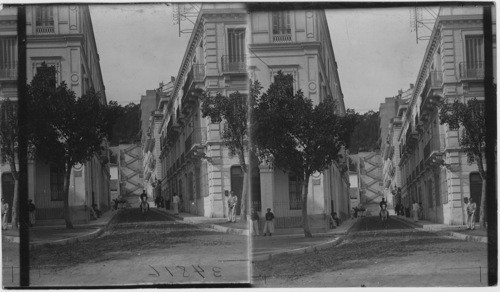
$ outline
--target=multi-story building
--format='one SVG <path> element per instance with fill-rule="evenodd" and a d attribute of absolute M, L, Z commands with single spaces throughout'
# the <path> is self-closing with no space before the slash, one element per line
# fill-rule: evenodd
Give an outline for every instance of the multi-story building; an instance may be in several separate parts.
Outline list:
<path fill-rule="evenodd" d="M 424 218 L 430 221 L 452 225 L 465 223 L 465 212 L 464 197 L 472 197 L 478 202 L 481 195 L 481 180 L 475 164 L 468 164 L 466 155 L 458 145 L 462 129 L 454 129 L 440 123 L 437 105 L 439 101 L 450 102 L 457 100 L 465 102 L 471 98 L 484 99 L 484 52 L 483 11 L 481 7 L 441 7 L 436 21 L 418 75 L 408 107 L 402 118 L 401 131 L 398 138 L 401 156 L 399 164 L 402 172 L 402 199 L 405 206 L 410 205 L 413 201 L 422 202 L 424 211 Z"/>
<path fill-rule="evenodd" d="M 3 8 L 0 12 L 0 105 L 5 98 L 7 98 L 12 101 L 17 101 L 18 94 L 17 89 L 18 48 L 17 45 L 17 8 Z M 0 163 L 0 177 L 1 181 L 0 186 L 0 194 L 11 207 L 13 203 L 14 193 L 14 179 L 9 163 Z M 8 211 L 8 221 L 10 222 L 11 211 Z M 18 165 L 16 165 L 17 170 L 19 170 Z"/>
<path fill-rule="evenodd" d="M 380 111 L 381 120 L 380 124 L 381 130 L 381 144 L 382 170 L 383 192 L 389 206 L 394 207 L 401 200 L 395 196 L 398 190 L 401 186 L 401 172 L 399 166 L 400 157 L 399 150 L 399 143 L 398 138 L 401 130 L 402 120 L 401 118 L 408 106 L 409 99 L 413 91 L 414 84 L 410 84 L 410 88 L 406 91 L 400 90 L 397 96 L 390 98 L 386 98 L 385 102 L 381 104 Z"/>
<path fill-rule="evenodd" d="M 92 88 L 101 93 L 102 103 L 106 104 L 106 96 L 99 61 L 89 8 L 85 5 L 41 5 L 26 7 L 26 29 L 27 79 L 29 83 L 43 63 L 56 68 L 56 76 L 57 82 L 65 82 L 69 89 L 73 90 L 77 97 L 85 93 L 88 89 Z M 106 210 L 110 207 L 109 166 L 109 154 L 106 140 L 102 145 L 107 149 L 100 155 L 94 156 L 89 162 L 74 167 L 71 173 L 69 192 L 69 204 L 72 211 L 73 222 L 84 222 L 89 220 L 89 207 L 94 203 L 102 210 Z M 63 179 L 64 173 L 60 170 L 39 160 L 29 162 L 28 169 L 28 188 L 29 196 L 37 206 L 37 218 L 41 220 L 46 219 L 63 219 Z"/>
<path fill-rule="evenodd" d="M 245 5 L 224 3 L 210 4 L 203 3 L 177 77 L 174 83 L 171 95 L 160 99 L 158 109 L 163 114 L 160 129 L 161 191 L 168 201 L 175 194 L 180 195 L 184 211 L 209 217 L 224 217 L 226 212 L 226 192 L 233 190 L 240 200 L 243 184 L 243 174 L 238 158 L 230 155 L 221 138 L 224 123 L 212 123 L 210 119 L 202 117 L 198 89 L 202 89 L 211 94 L 220 93 L 226 96 L 237 91 L 247 95 L 249 76 L 260 81 L 264 88 L 268 87 L 279 70 L 294 75 L 294 89 L 301 89 L 317 104 L 330 94 L 337 102 L 337 108 L 331 110 L 341 114 L 346 113 L 328 28 L 324 12 L 319 10 L 271 12 L 248 12 Z M 249 166 L 251 205 L 259 211 L 272 208 L 276 217 L 277 227 L 299 227 L 301 223 L 301 204 L 300 187 L 292 174 L 271 170 L 266 166 L 259 166 L 256 158 L 246 155 L 246 162 Z M 314 174 L 311 179 L 309 192 L 310 196 L 309 211 L 312 228 L 327 228 L 328 215 L 335 210 L 343 219 L 349 214 L 349 178 L 346 171 L 340 171 L 341 167 L 335 163 L 326 172 Z"/>
<path fill-rule="evenodd" d="M 149 197 L 153 198 L 163 195 L 161 192 L 161 180 L 163 176 L 160 157 L 161 151 L 160 145 L 161 131 L 161 123 L 163 119 L 163 107 L 166 102 L 161 102 L 161 107 L 158 108 L 160 99 L 164 100 L 170 98 L 172 93 L 175 78 L 173 76 L 167 84 L 162 83 L 158 89 L 154 91 L 155 93 L 157 103 L 155 109 L 149 113 L 148 129 L 142 134 L 142 142 L 144 178 L 144 188 Z M 141 116 L 143 113 L 142 100 L 141 98 Z"/>
<path fill-rule="evenodd" d="M 294 90 L 300 90 L 317 105 L 328 96 L 332 96 L 338 106 L 331 110 L 342 116 L 345 112 L 344 99 L 341 87 L 327 21 L 323 10 L 290 10 L 288 11 L 252 11 L 250 15 L 249 28 L 249 43 L 248 55 L 249 73 L 252 80 L 258 80 L 265 91 L 273 81 L 275 75 L 280 71 L 293 76 L 293 81 Z M 311 229 L 323 229 L 328 228 L 328 215 L 335 211 L 343 220 L 348 216 L 350 207 L 349 190 L 349 178 L 346 166 L 341 168 L 337 163 L 333 163 L 325 172 L 313 174 L 309 182 L 308 199 L 308 211 Z M 272 209 L 276 217 L 275 223 L 277 227 L 300 227 L 302 220 L 301 210 L 302 202 L 300 185 L 295 174 L 271 169 L 266 165 L 262 165 L 257 169 L 260 180 L 260 194 L 262 210 Z"/>
<path fill-rule="evenodd" d="M 161 188 L 162 195 L 169 201 L 175 193 L 181 197 L 181 210 L 208 217 L 224 217 L 226 212 L 225 191 L 234 190 L 236 195 L 241 199 L 243 176 L 237 157 L 231 157 L 221 138 L 221 124 L 211 122 L 210 118 L 202 118 L 199 96 L 195 92 L 197 87 L 213 94 L 219 92 L 224 95 L 237 91 L 248 92 L 248 81 L 245 56 L 246 52 L 245 40 L 247 13 L 244 4 L 219 3 L 215 4 L 203 3 L 192 33 L 170 96 L 161 97 L 158 108 L 162 110 L 163 115 L 160 126 L 160 158 L 162 171 Z"/>

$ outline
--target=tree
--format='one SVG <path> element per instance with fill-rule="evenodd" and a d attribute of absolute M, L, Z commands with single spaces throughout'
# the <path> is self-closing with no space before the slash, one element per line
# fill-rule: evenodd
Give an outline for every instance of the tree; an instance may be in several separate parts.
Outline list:
<path fill-rule="evenodd" d="M 305 97 L 302 91 L 293 92 L 293 79 L 291 75 L 284 75 L 280 72 L 275 77 L 275 82 L 271 84 L 268 90 L 255 100 L 252 117 L 252 140 L 255 145 L 258 156 L 272 167 L 294 173 L 297 177 L 301 187 L 302 212 L 304 233 L 307 238 L 312 236 L 308 222 L 307 207 L 309 177 L 314 173 L 326 170 L 335 161 L 339 162 L 340 156 L 339 154 L 347 144 L 348 138 L 354 126 L 352 116 L 344 117 L 335 114 L 336 105 L 333 99 L 329 97 L 314 107 L 311 100 Z"/>
<path fill-rule="evenodd" d="M 482 181 L 482 190 L 479 215 L 481 228 L 485 228 L 487 216 L 486 211 L 486 170 L 484 166 L 484 152 L 486 144 L 486 135 L 484 102 L 475 98 L 463 103 L 457 100 L 452 103 L 447 103 L 443 101 L 440 106 L 439 117 L 442 124 L 447 124 L 450 129 L 457 129 L 462 128 L 462 133 L 459 140 L 459 144 L 467 155 L 469 164 L 476 162 Z"/>
<path fill-rule="evenodd" d="M 14 180 L 14 191 L 13 202 L 11 207 L 12 213 L 12 224 L 13 228 L 17 228 L 18 224 L 18 197 L 19 177 L 16 165 L 16 158 L 18 142 L 18 117 L 16 104 L 6 97 L 0 105 L 0 151 L 2 163 L 8 163 Z"/>
<path fill-rule="evenodd" d="M 63 82 L 56 87 L 55 68 L 42 64 L 31 82 L 27 87 L 27 111 L 30 118 L 27 122 L 29 143 L 32 147 L 35 158 L 45 162 L 64 171 L 63 197 L 64 203 L 64 217 L 67 228 L 73 228 L 71 220 L 71 214 L 68 203 L 70 178 L 72 167 L 78 164 L 82 164 L 88 161 L 103 150 L 103 141 L 109 137 L 111 125 L 114 121 L 109 119 L 108 107 L 102 103 L 100 94 L 91 89 L 78 99 L 74 92 Z"/>
<path fill-rule="evenodd" d="M 380 131 L 379 130 L 380 119 L 379 118 L 379 112 L 369 111 L 363 114 L 356 113 L 352 108 L 347 110 L 348 115 L 352 115 L 356 120 L 357 125 L 353 130 L 350 136 L 351 144 L 350 150 L 352 154 L 362 151 L 374 151 L 380 147 L 379 140 Z"/>
<path fill-rule="evenodd" d="M 222 139 L 229 150 L 231 155 L 238 157 L 243 174 L 243 186 L 241 200 L 241 221 L 246 221 L 248 195 L 248 168 L 245 159 L 245 153 L 248 153 L 248 110 L 249 106 L 247 100 L 247 95 L 239 93 L 238 91 L 225 96 L 220 93 L 213 95 L 204 91 L 201 95 L 202 105 L 202 113 L 203 117 L 210 117 L 212 123 L 220 123 L 225 120 L 225 125 L 222 132 Z"/>
<path fill-rule="evenodd" d="M 118 105 L 117 101 L 110 101 L 108 106 L 110 109 L 110 119 L 116 122 L 112 125 L 112 133 L 110 139 L 110 145 L 117 145 L 121 143 L 133 143 L 138 140 L 140 140 L 140 105 L 138 104 L 130 103 L 125 106 Z"/>

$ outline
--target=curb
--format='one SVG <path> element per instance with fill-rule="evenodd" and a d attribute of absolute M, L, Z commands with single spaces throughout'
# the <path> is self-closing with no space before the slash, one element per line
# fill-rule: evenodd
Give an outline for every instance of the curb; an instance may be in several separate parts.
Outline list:
<path fill-rule="evenodd" d="M 307 247 L 300 248 L 287 251 L 274 253 L 263 255 L 256 256 L 252 256 L 252 262 L 254 262 L 270 260 L 278 256 L 289 255 L 293 255 L 309 253 L 314 252 L 332 247 L 333 247 L 339 244 L 343 241 L 344 237 L 343 236 L 335 239 L 331 241 Z"/>
<path fill-rule="evenodd" d="M 8 242 L 16 243 L 20 243 L 20 237 L 18 236 L 14 236 L 2 235 L 2 238 L 6 240 Z"/>
<path fill-rule="evenodd" d="M 278 256 L 285 255 L 302 254 L 314 252 L 322 250 L 336 246 L 343 242 L 344 238 L 348 235 L 350 231 L 356 223 L 355 221 L 349 228 L 347 228 L 345 232 L 340 233 L 338 237 L 331 241 L 326 242 L 311 246 L 287 251 L 274 253 L 263 255 L 256 256 L 252 256 L 252 262 L 264 261 L 269 260 Z"/>
<path fill-rule="evenodd" d="M 201 222 L 197 223 L 190 220 L 185 220 L 184 217 L 177 215 L 170 214 L 169 212 L 165 212 L 177 220 L 183 221 L 184 223 L 196 225 L 199 224 L 207 224 L 207 227 L 214 230 L 215 231 L 228 234 L 240 235 L 249 236 L 249 230 L 243 229 L 232 228 L 218 225 L 217 224 L 213 224 Z"/>
<path fill-rule="evenodd" d="M 116 215 L 120 213 L 121 209 L 113 213 L 110 218 L 106 224 L 101 225 L 101 227 L 97 227 L 97 230 L 87 234 L 75 237 L 62 239 L 51 242 L 34 243 L 30 243 L 30 251 L 42 248 L 43 247 L 55 246 L 69 244 L 89 240 L 97 237 L 103 234 L 110 226 L 113 219 Z"/>
<path fill-rule="evenodd" d="M 455 237 L 461 240 L 473 242 L 478 242 L 487 244 L 488 242 L 488 238 L 483 236 L 477 236 L 464 234 L 450 231 L 446 233 L 450 236 Z"/>
<path fill-rule="evenodd" d="M 210 224 L 209 227 L 214 230 L 220 232 L 230 234 L 240 235 L 249 236 L 249 230 L 243 229 L 232 228 L 218 225 L 214 224 Z"/>
<path fill-rule="evenodd" d="M 44 247 L 62 245 L 74 243 L 84 241 L 95 238 L 101 235 L 105 231 L 105 227 L 101 228 L 100 228 L 95 231 L 88 234 L 76 237 L 57 240 L 52 242 L 40 243 L 31 243 L 30 246 L 30 250 L 35 250 Z"/>
<path fill-rule="evenodd" d="M 424 227 L 426 226 L 421 226 L 418 224 L 402 219 L 398 218 L 399 222 L 403 222 L 415 228 L 417 228 L 421 229 L 425 231 L 435 232 L 443 234 L 446 236 L 450 236 L 458 239 L 461 240 L 473 242 L 488 243 L 488 238 L 484 236 L 479 236 L 463 234 L 458 232 L 443 230 L 435 229 L 430 227 L 428 228 Z"/>

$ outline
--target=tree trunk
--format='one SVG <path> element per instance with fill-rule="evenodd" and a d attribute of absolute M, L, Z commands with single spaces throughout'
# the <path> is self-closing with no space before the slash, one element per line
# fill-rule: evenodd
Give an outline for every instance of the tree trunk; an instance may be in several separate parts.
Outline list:
<path fill-rule="evenodd" d="M 244 155 L 243 151 L 240 151 L 239 156 L 240 165 L 243 172 L 243 186 L 240 205 L 241 206 L 240 211 L 240 217 L 242 222 L 246 222 L 247 220 L 246 216 L 247 212 L 248 190 L 248 170 L 246 166 Z"/>
<path fill-rule="evenodd" d="M 64 186 L 63 190 L 64 194 L 63 193 L 64 201 L 64 209 L 63 209 L 66 226 L 67 229 L 73 229 L 73 225 L 71 221 L 71 212 L 69 206 L 69 188 L 72 165 L 73 164 L 66 164 L 65 174 L 64 181 Z"/>
<path fill-rule="evenodd" d="M 310 176 L 309 174 L 304 174 L 304 177 L 302 183 L 301 182 L 302 188 L 302 211 L 303 223 L 304 233 L 305 237 L 312 237 L 312 234 L 309 225 L 308 220 L 307 207 L 308 187 L 309 180 Z"/>
<path fill-rule="evenodd" d="M 9 159 L 9 163 L 11 171 L 14 181 L 14 187 L 13 202 L 11 207 L 12 227 L 13 229 L 17 229 L 19 220 L 18 216 L 19 204 L 19 194 L 18 196 L 19 190 L 19 178 L 14 159 Z"/>
<path fill-rule="evenodd" d="M 479 221 L 480 229 L 486 229 L 486 221 L 487 217 L 486 208 L 486 172 L 484 169 L 481 155 L 477 155 L 476 158 L 479 173 L 482 179 L 482 188 L 480 206 Z"/>

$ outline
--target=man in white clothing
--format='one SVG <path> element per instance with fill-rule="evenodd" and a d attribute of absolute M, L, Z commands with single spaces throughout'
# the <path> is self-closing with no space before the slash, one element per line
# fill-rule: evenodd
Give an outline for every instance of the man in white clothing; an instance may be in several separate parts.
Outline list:
<path fill-rule="evenodd" d="M 412 206 L 413 215 L 414 219 L 414 222 L 417 222 L 418 220 L 418 215 L 419 205 L 415 200 Z"/>

